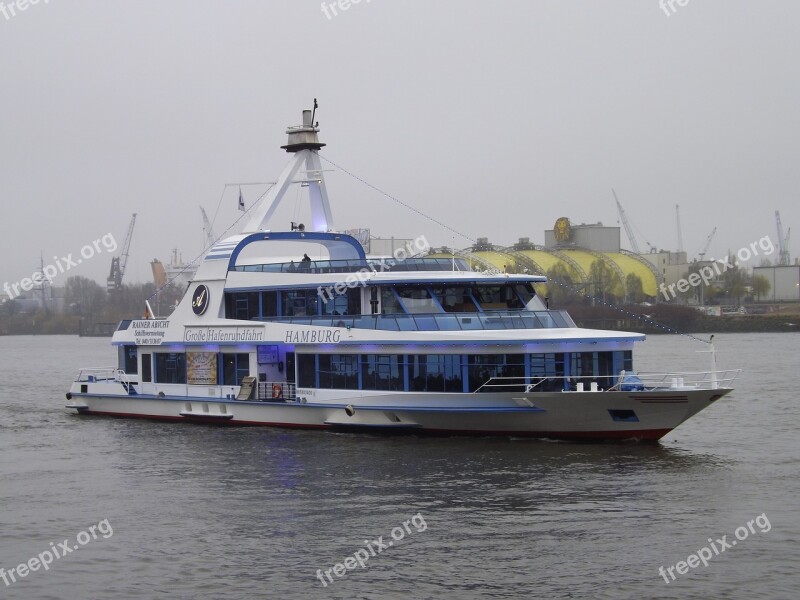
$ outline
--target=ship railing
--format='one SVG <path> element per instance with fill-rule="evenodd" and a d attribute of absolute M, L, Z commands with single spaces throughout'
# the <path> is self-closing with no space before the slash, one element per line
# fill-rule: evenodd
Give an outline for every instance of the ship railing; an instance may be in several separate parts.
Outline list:
<path fill-rule="evenodd" d="M 491 377 L 473 392 L 474 393 L 493 391 L 515 391 L 530 392 L 535 391 L 538 386 L 549 379 L 556 379 L 558 378 L 538 377 L 512 376 L 506 377 Z"/>
<path fill-rule="evenodd" d="M 128 374 L 124 371 L 115 366 L 103 367 L 81 368 L 74 382 L 91 383 L 112 382 L 121 384 L 129 391 L 134 382 L 132 382 Z"/>
<path fill-rule="evenodd" d="M 468 264 L 462 259 L 440 258 L 431 258 L 411 257 L 404 259 L 391 258 L 379 259 L 369 258 L 365 260 L 357 259 L 320 260 L 239 265 L 233 266 L 228 270 L 243 272 L 291 273 L 325 274 L 330 273 L 353 273 L 361 271 L 373 273 L 401 271 L 471 271 Z"/>
<path fill-rule="evenodd" d="M 103 367 L 81 368 L 75 380 L 77 382 L 86 382 L 119 381 L 119 373 L 124 373 L 115 366 L 108 367 Z"/>
<path fill-rule="evenodd" d="M 294 402 L 296 399 L 296 384 L 283 381 L 258 382 L 257 397 L 254 399 L 260 401 L 289 402 Z"/>
<path fill-rule="evenodd" d="M 496 376 L 488 379 L 472 393 L 491 392 L 521 392 L 525 393 L 541 391 L 546 388 L 550 391 L 567 390 L 578 391 L 649 391 L 691 389 L 709 389 L 730 388 L 741 373 L 741 369 L 716 371 L 654 373 L 646 372 L 622 372 L 618 375 L 576 376 Z M 561 385 L 544 385 L 546 381 Z"/>
<path fill-rule="evenodd" d="M 529 311 L 525 310 L 511 311 L 499 311 L 475 312 L 391 314 L 371 315 L 338 315 L 278 317 L 262 317 L 260 321 L 275 322 L 287 324 L 395 331 L 449 331 L 568 328 L 576 326 L 566 311 Z"/>
<path fill-rule="evenodd" d="M 664 373 L 636 372 L 636 376 L 648 390 L 660 389 L 685 389 L 689 388 L 708 389 L 729 388 L 741 373 L 741 368 L 732 370 L 707 371 L 699 372 L 672 372 Z"/>
<path fill-rule="evenodd" d="M 495 376 L 490 378 L 472 393 L 491 392 L 506 392 L 511 391 L 524 393 L 546 391 L 566 391 L 570 390 L 603 391 L 610 388 L 617 381 L 617 377 L 613 375 L 583 376 L 561 376 L 534 375 L 530 376 Z"/>

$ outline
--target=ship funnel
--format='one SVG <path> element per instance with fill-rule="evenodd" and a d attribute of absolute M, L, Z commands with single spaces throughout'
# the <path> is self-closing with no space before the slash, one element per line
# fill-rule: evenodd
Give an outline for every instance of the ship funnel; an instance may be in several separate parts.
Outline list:
<path fill-rule="evenodd" d="M 288 128 L 287 130 L 288 138 L 288 144 L 280 147 L 291 153 L 295 153 L 305 149 L 318 150 L 325 146 L 324 142 L 320 144 L 317 134 L 318 131 L 312 122 L 313 118 L 313 114 L 311 110 L 302 110 L 302 125 Z"/>

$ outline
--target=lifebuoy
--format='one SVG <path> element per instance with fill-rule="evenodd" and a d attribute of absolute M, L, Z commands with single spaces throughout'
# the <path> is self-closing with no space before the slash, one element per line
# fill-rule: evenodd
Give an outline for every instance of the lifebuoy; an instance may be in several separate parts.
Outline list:
<path fill-rule="evenodd" d="M 277 399 L 282 398 L 282 388 L 280 384 L 275 383 L 272 387 L 272 397 L 273 399 Z"/>

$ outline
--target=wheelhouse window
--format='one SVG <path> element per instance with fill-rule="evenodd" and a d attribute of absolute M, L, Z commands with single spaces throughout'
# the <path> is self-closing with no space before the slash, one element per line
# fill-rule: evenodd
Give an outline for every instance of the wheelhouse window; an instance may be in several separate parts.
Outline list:
<path fill-rule="evenodd" d="M 473 288 L 476 297 L 480 305 L 483 310 L 497 310 L 520 309 L 524 308 L 525 306 L 512 285 L 478 285 Z"/>
<path fill-rule="evenodd" d="M 546 308 L 544 302 L 538 297 L 532 284 L 527 282 L 514 285 L 514 288 L 522 302 L 526 306 L 528 310 L 541 310 Z"/>
<path fill-rule="evenodd" d="M 381 290 L 381 313 L 384 314 L 406 314 L 405 313 L 398 297 L 393 288 L 389 287 L 383 287 Z"/>
<path fill-rule="evenodd" d="M 155 353 L 156 379 L 156 383 L 167 384 L 186 384 L 186 373 L 185 354 L 181 353 Z"/>
<path fill-rule="evenodd" d="M 403 306 L 408 314 L 429 313 L 436 313 L 441 312 L 436 302 L 426 287 L 416 286 L 398 286 L 396 290 Z"/>
<path fill-rule="evenodd" d="M 221 363 L 222 367 L 222 376 L 221 380 L 223 385 L 235 386 L 240 385 L 243 378 L 249 376 L 249 354 L 245 353 L 223 353 Z"/>
<path fill-rule="evenodd" d="M 433 291 L 435 296 L 444 311 L 450 313 L 454 312 L 458 313 L 465 312 L 477 312 L 478 309 L 472 298 L 469 287 L 460 286 L 452 287 L 444 287 L 434 286 Z"/>

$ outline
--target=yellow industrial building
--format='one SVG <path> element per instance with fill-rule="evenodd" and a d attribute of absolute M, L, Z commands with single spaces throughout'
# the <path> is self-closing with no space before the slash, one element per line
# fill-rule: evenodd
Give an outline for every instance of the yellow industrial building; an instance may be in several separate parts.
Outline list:
<path fill-rule="evenodd" d="M 495 269 L 502 272 L 540 274 L 547 275 L 570 283 L 572 287 L 585 290 L 592 295 L 606 294 L 620 301 L 640 301 L 657 297 L 659 284 L 664 281 L 664 273 L 659 273 L 656 260 L 651 259 L 650 255 L 639 255 L 620 248 L 620 227 L 605 227 L 601 223 L 573 225 L 565 216 L 557 220 L 552 230 L 545 231 L 545 245 L 537 245 L 530 242 L 529 238 L 521 238 L 517 243 L 510 246 L 502 246 L 490 243 L 487 238 L 479 238 L 472 247 L 460 250 L 438 249 L 432 256 L 445 257 L 455 255 L 466 260 L 477 270 Z M 651 256 L 657 257 L 660 253 Z"/>

